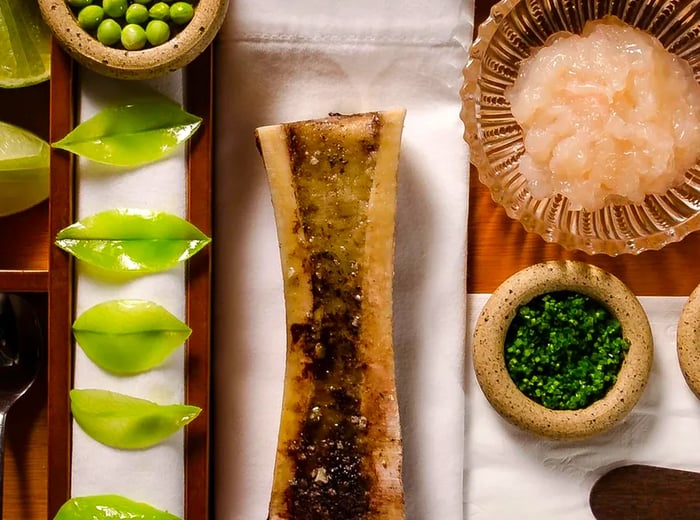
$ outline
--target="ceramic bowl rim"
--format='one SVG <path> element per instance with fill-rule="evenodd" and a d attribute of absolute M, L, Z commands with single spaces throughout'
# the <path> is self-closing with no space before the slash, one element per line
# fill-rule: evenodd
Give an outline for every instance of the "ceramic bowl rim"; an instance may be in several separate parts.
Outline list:
<path fill-rule="evenodd" d="M 677 353 L 680 367 L 684 377 L 689 387 L 698 398 L 700 398 L 700 284 L 693 291 L 684 305 L 679 320 L 677 330 Z"/>
<path fill-rule="evenodd" d="M 577 440 L 604 432 L 621 420 L 637 403 L 647 383 L 653 359 L 653 340 L 648 318 L 638 299 L 621 280 L 599 267 L 583 262 L 567 260 L 538 263 L 518 271 L 499 286 L 486 303 L 480 314 L 475 328 L 472 355 L 477 380 L 487 400 L 506 420 L 528 432 L 547 438 Z M 604 397 L 585 408 L 577 410 L 553 410 L 540 405 L 523 394 L 511 379 L 505 364 L 503 347 L 506 334 L 518 307 L 539 295 L 562 290 L 574 291 L 592 297 L 608 308 L 620 321 L 626 338 L 630 341 L 630 347 L 615 383 Z"/>
<path fill-rule="evenodd" d="M 168 41 L 159 46 L 133 51 L 105 46 L 79 26 L 75 17 L 65 0 L 38 0 L 43 18 L 49 26 L 60 45 L 76 60 L 88 68 L 104 75 L 122 79 L 145 79 L 161 76 L 184 67 L 200 54 L 211 43 L 221 27 L 228 8 L 229 0 L 198 0 L 192 20 L 178 33 Z"/>

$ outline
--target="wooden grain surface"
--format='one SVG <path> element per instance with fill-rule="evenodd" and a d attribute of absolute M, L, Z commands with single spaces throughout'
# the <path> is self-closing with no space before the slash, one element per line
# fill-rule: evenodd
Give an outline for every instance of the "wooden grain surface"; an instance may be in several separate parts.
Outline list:
<path fill-rule="evenodd" d="M 591 490 L 589 503 L 596 520 L 697 520 L 700 516 L 700 473 L 643 465 L 629 465 L 613 469 L 598 480 Z"/>
<path fill-rule="evenodd" d="M 17 520 L 45 518 L 47 497 L 47 367 L 43 364 L 37 379 L 29 390 L 13 407 L 8 414 L 4 465 L 3 518 Z M 0 292 L 23 292 L 39 314 L 44 334 L 47 335 L 48 281 L 48 203 L 43 203 L 27 211 L 0 219 Z M 47 141 L 49 130 L 49 82 L 40 85 L 14 90 L 0 90 L 0 120 L 29 130 Z M 42 355 L 46 359 L 46 348 Z"/>
<path fill-rule="evenodd" d="M 651 295 L 688 296 L 700 282 L 700 233 L 692 234 L 681 242 L 667 246 L 660 251 L 645 252 L 636 256 L 622 255 L 614 258 L 603 255 L 588 255 L 584 253 L 567 251 L 555 244 L 549 244 L 537 235 L 525 231 L 520 224 L 507 217 L 504 210 L 492 201 L 489 192 L 478 180 L 476 169 L 472 165 L 470 173 L 470 203 L 468 231 L 468 292 L 473 293 L 490 293 L 509 276 L 520 269 L 538 262 L 555 259 L 574 259 L 592 263 L 614 274 L 629 286 L 638 296 Z M 475 22 L 477 26 L 487 17 L 490 8 L 495 2 L 491 0 L 475 0 Z"/>

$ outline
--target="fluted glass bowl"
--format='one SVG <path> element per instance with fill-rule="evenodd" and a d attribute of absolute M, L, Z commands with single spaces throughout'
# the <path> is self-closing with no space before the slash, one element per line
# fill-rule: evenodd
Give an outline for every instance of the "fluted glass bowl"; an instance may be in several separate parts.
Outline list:
<path fill-rule="evenodd" d="M 540 234 L 547 242 L 555 242 L 568 249 L 578 249 L 590 254 L 602 253 L 613 256 L 659 249 L 670 243 L 679 241 L 700 227 L 700 164 L 696 165 L 685 173 L 685 182 L 661 195 L 648 195 L 642 204 L 612 204 L 593 212 L 571 209 L 568 199 L 562 195 L 536 200 L 528 190 L 527 182 L 519 170 L 519 159 L 524 151 L 522 130 L 515 120 L 504 92 L 516 80 L 520 64 L 534 48 L 542 46 L 550 35 L 563 30 L 579 34 L 586 22 L 612 15 L 657 37 L 666 49 L 689 62 L 697 82 L 700 74 L 700 0 L 503 0 L 494 6 L 488 19 L 481 24 L 470 51 L 469 60 L 464 70 L 464 84 L 461 91 L 463 103 L 461 116 L 465 126 L 465 139 L 470 146 L 472 163 L 477 167 L 480 180 L 488 187 L 495 202 L 503 206 L 508 216 L 519 221 L 526 230 Z"/>

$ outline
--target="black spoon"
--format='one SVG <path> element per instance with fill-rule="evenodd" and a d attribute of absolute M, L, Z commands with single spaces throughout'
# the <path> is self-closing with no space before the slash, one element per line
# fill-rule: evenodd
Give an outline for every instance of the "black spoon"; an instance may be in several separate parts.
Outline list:
<path fill-rule="evenodd" d="M 5 424 L 7 413 L 11 407 L 29 388 L 36 378 L 40 363 L 40 351 L 43 340 L 40 322 L 31 304 L 23 298 L 14 294 L 0 293 L 0 518 L 2 518 L 3 474 Z"/>

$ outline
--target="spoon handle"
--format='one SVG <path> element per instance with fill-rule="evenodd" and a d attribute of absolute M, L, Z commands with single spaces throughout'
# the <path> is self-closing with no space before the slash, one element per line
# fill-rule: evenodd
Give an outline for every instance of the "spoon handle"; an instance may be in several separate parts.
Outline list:
<path fill-rule="evenodd" d="M 676 520 L 697 520 L 700 516 L 700 474 L 692 472 L 645 465 L 628 465 L 613 469 L 601 477 L 593 486 L 590 493 L 590 508 L 597 520 L 655 520 L 669 518 Z"/>

